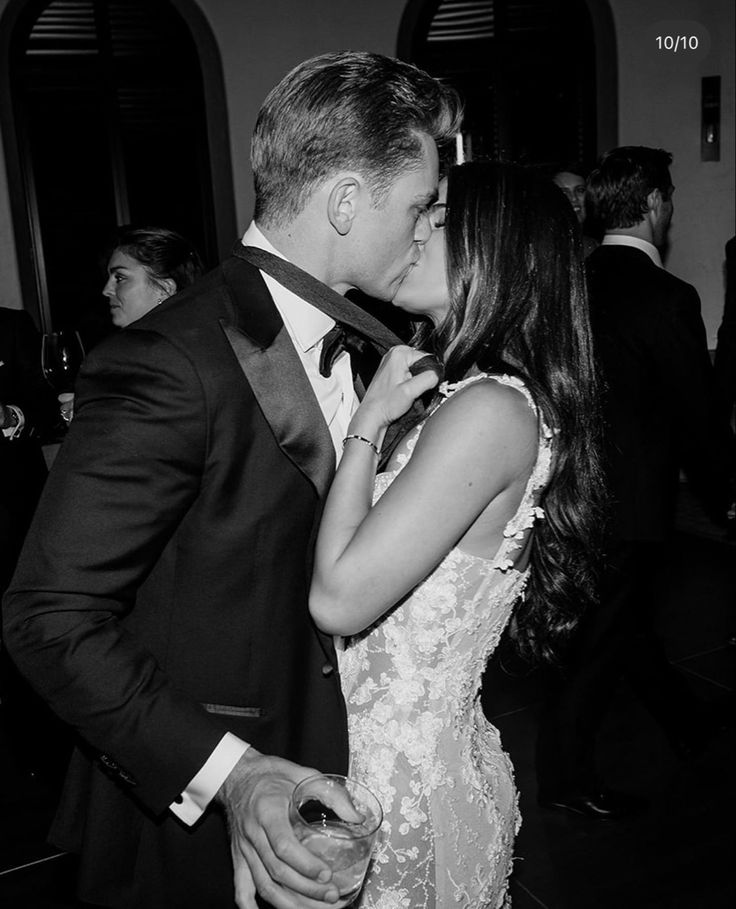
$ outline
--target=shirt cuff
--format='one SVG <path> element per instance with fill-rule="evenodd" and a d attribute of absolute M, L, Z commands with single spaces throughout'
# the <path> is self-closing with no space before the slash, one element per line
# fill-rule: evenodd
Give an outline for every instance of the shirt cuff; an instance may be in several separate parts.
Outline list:
<path fill-rule="evenodd" d="M 17 421 L 15 426 L 2 429 L 2 435 L 11 440 L 17 438 L 22 431 L 25 425 L 25 418 L 21 409 L 14 405 L 8 404 L 5 405 L 6 409 L 11 411 L 15 416 Z"/>
<path fill-rule="evenodd" d="M 213 752 L 177 800 L 170 804 L 169 809 L 184 823 L 191 826 L 200 818 L 235 765 L 250 746 L 231 733 L 225 733 Z"/>

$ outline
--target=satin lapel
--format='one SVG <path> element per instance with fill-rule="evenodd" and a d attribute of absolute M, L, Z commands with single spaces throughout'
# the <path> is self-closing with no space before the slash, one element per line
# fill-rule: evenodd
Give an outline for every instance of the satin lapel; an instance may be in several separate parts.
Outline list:
<path fill-rule="evenodd" d="M 282 451 L 312 482 L 321 498 L 325 497 L 335 470 L 335 454 L 331 437 L 315 395 L 298 355 L 258 271 L 245 263 L 230 259 L 222 267 L 234 307 L 232 324 L 221 319 L 222 327 L 244 374 Z"/>

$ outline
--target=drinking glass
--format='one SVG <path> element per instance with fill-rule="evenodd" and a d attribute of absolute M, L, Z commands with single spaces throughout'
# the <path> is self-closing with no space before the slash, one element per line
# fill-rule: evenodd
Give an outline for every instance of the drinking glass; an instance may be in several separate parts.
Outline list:
<path fill-rule="evenodd" d="M 45 378 L 58 394 L 65 394 L 72 393 L 74 389 L 74 384 L 78 371 L 84 357 L 84 351 L 81 340 L 77 331 L 66 331 L 50 332 L 43 335 L 41 357 L 42 367 Z"/>
<path fill-rule="evenodd" d="M 296 786 L 291 798 L 290 817 L 293 830 L 303 846 L 326 862 L 332 870 L 332 882 L 336 885 L 341 898 L 354 898 L 360 891 L 369 864 L 372 848 L 383 818 L 381 806 L 374 794 L 363 785 L 345 776 L 334 774 L 322 774 L 307 778 Z M 340 806 L 347 799 L 361 817 L 357 822 L 344 821 L 340 815 Z"/>

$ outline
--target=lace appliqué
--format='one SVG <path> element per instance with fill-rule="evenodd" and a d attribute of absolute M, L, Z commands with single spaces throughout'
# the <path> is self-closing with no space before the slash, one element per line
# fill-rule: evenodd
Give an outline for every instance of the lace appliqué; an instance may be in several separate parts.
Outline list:
<path fill-rule="evenodd" d="M 408 597 L 372 627 L 351 640 L 339 656 L 341 677 L 348 708 L 351 774 L 375 790 L 386 815 L 375 854 L 358 905 L 362 909 L 500 909 L 509 905 L 507 883 L 513 860 L 513 843 L 520 821 L 512 768 L 495 728 L 485 718 L 478 698 L 482 675 L 527 581 L 527 572 L 515 569 L 515 560 L 535 522 L 545 517 L 537 501 L 551 471 L 553 435 L 540 419 L 538 456 L 517 512 L 507 524 L 502 545 L 492 559 L 485 559 L 454 549 Z M 374 502 L 378 500 L 411 457 L 424 423 L 413 431 L 395 470 L 376 478 Z M 523 383 L 512 376 L 492 376 L 497 381 L 520 390 L 536 414 L 536 407 Z M 455 384 L 439 386 L 443 399 L 486 375 L 478 375 Z"/>

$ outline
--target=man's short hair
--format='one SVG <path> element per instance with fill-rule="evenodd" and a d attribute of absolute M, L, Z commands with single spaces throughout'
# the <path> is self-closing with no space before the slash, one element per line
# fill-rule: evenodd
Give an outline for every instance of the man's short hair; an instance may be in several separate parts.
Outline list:
<path fill-rule="evenodd" d="M 669 199 L 672 189 L 669 167 L 672 161 L 672 154 L 664 150 L 638 146 L 628 146 L 614 149 L 603 154 L 588 178 L 586 200 L 589 212 L 597 223 L 605 230 L 628 228 L 640 223 L 648 210 L 647 197 L 655 189 L 659 190 L 665 200 Z"/>
<path fill-rule="evenodd" d="M 441 145 L 451 139 L 460 127 L 461 107 L 457 92 L 410 64 L 373 53 L 345 52 L 317 56 L 298 65 L 270 92 L 259 113 L 253 136 L 251 159 L 256 191 L 256 219 L 269 226 L 284 226 L 302 211 L 314 189 L 332 174 L 342 170 L 355 170 L 368 181 L 373 205 L 380 205 L 398 174 L 421 165 L 422 147 L 419 134 L 424 133 Z"/>

